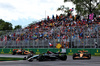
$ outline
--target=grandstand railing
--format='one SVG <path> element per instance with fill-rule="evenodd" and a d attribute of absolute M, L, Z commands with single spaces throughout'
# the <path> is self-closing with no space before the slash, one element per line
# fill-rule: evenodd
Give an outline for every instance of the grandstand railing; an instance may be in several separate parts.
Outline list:
<path fill-rule="evenodd" d="M 57 42 L 58 44 L 57 39 L 52 39 L 54 40 L 29 40 L 25 41 L 27 40 L 19 41 L 12 41 L 14 40 L 8 41 L 0 41 L 0 48 L 56 48 Z M 87 39 L 83 39 L 79 40 L 81 39 L 76 39 L 72 42 L 69 42 L 69 47 L 65 47 L 68 48 L 95 48 L 95 41 L 100 40 L 100 38 L 96 39 L 98 38 L 91 38 Z M 98 48 L 100 48 L 100 41 L 98 41 Z M 50 41 L 53 45 L 54 46 L 50 46 L 49 43 Z M 60 43 L 61 45 L 61 42 Z M 62 43 L 62 45 L 63 45 L 63 44 Z M 64 47 L 63 46 L 63 48 L 64 48 Z"/>
<path fill-rule="evenodd" d="M 83 29 L 83 34 L 82 38 L 79 37 L 80 31 L 79 32 L 80 26 L 75 27 L 76 32 L 73 30 L 73 27 L 70 27 L 70 32 L 69 33 L 67 32 L 65 32 L 65 36 L 66 35 L 70 34 L 68 33 L 72 34 L 68 37 L 70 38 L 66 38 L 66 43 L 63 43 L 62 37 L 61 35 L 59 39 L 55 37 L 57 36 L 53 35 L 53 38 L 49 39 L 50 38 L 46 39 L 44 37 L 40 39 L 41 38 L 39 38 L 35 40 L 28 40 L 30 39 L 26 40 L 22 40 L 18 41 L 14 40 L 4 40 L 4 35 L 3 37 L 3 40 L 1 41 L 0 42 L 0 48 L 56 48 L 57 44 L 59 43 L 63 46 L 60 48 L 95 48 L 95 44 L 97 41 L 97 46 L 98 44 L 97 48 L 100 48 L 100 40 L 99 42 L 100 38 L 100 26 L 98 25 L 89 25 L 88 27 L 84 26 L 81 27 L 85 27 Z M 26 31 L 27 33 L 28 30 L 23 30 L 25 31 L 19 30 L 17 30 L 13 32 L 14 33 L 15 32 L 18 34 L 24 33 Z M 58 27 L 55 31 L 55 28 L 53 32 L 54 32 L 55 35 L 55 32 L 60 32 L 61 29 Z M 73 38 L 72 33 L 74 33 L 75 32 L 75 38 Z M 53 44 L 53 46 L 50 46 L 49 43 Z M 12 33 L 11 31 L 9 34 L 13 34 Z"/>

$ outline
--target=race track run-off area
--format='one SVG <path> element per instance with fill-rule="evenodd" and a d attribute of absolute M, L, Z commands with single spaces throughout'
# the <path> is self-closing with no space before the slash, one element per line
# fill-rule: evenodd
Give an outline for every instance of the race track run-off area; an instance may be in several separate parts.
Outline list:
<path fill-rule="evenodd" d="M 0 61 L 0 66 L 100 66 L 100 56 L 92 56 L 90 60 L 74 60 L 73 61 L 72 56 L 67 56 L 67 60 L 65 61 L 58 60 L 54 61 L 46 61 L 40 62 L 36 60 L 32 61 L 34 62 L 29 62 L 26 60 L 12 61 Z M 27 55 L 4 55 L 0 54 L 0 57 L 18 57 L 22 58 L 26 56 Z"/>

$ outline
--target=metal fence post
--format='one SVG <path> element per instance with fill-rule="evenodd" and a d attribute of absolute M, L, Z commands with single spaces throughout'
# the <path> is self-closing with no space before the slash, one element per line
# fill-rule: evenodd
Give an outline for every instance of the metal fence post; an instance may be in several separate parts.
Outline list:
<path fill-rule="evenodd" d="M 98 32 L 99 34 L 98 28 L 99 28 L 97 24 L 97 44 L 99 47 L 98 43 L 99 45 L 98 40 L 98 35 L 99 37 Z M 99 48 L 98 46 L 97 48 Z"/>

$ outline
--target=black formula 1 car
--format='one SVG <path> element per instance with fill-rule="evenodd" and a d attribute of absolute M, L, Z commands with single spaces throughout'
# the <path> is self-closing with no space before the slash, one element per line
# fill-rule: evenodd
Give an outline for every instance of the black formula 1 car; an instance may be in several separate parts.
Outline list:
<path fill-rule="evenodd" d="M 88 51 L 77 51 L 80 53 L 77 53 L 73 54 L 73 60 L 80 59 L 91 59 L 91 54 L 89 53 L 86 52 Z"/>
<path fill-rule="evenodd" d="M 38 55 L 34 55 L 26 60 L 30 61 L 28 62 L 32 62 L 35 58 L 36 59 L 39 61 L 45 61 L 52 60 L 52 61 L 57 59 L 65 61 L 67 58 L 67 57 L 66 53 L 63 53 L 59 52 L 55 53 L 50 51 L 47 51 L 47 53 L 43 53 Z"/>
<path fill-rule="evenodd" d="M 13 55 L 17 54 L 22 55 L 26 55 L 31 53 L 32 52 L 34 51 L 27 51 L 23 49 L 13 49 L 12 54 Z"/>

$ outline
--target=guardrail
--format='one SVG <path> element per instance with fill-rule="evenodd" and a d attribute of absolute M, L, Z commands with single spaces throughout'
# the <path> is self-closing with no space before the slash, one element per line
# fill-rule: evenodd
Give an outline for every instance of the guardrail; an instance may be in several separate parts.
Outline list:
<path fill-rule="evenodd" d="M 34 48 L 22 48 L 29 51 L 31 50 L 35 52 L 37 54 L 44 53 L 48 51 L 51 51 L 56 52 L 61 51 L 62 52 L 64 50 L 65 51 L 66 50 L 66 53 L 68 55 L 72 55 L 74 53 L 78 52 L 80 50 L 85 50 L 89 52 L 90 53 L 92 54 L 90 55 L 100 56 L 100 49 L 98 48 L 94 49 L 90 48 L 91 49 L 80 48 L 82 49 L 79 48 L 75 49 L 77 48 L 70 49 L 65 49 L 65 50 L 63 49 L 49 48 L 51 49 L 45 48 L 39 48 L 41 49 L 37 48 L 38 49 Z M 1 48 L 0 50 L 0 54 L 11 54 L 13 49 L 11 48 Z"/>

